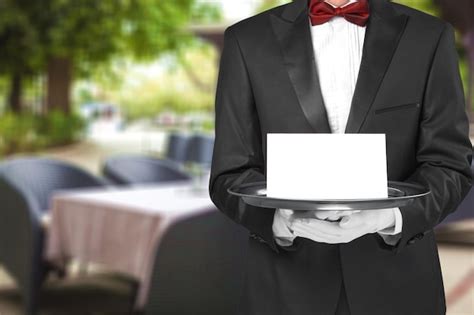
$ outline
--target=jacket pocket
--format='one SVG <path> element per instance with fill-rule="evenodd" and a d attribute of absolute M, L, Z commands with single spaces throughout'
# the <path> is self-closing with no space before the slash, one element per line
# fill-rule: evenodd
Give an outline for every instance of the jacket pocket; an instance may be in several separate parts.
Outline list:
<path fill-rule="evenodd" d="M 411 103 L 399 105 L 391 106 L 383 108 L 377 109 L 374 112 L 374 114 L 380 114 L 384 113 L 398 110 L 414 108 L 418 108 L 420 107 L 420 103 L 416 102 L 417 103 Z"/>

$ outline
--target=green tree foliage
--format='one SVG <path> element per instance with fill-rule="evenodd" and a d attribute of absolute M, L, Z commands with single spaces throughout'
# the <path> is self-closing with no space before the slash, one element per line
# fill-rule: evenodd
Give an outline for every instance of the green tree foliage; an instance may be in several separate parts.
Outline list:
<path fill-rule="evenodd" d="M 223 15 L 220 7 L 216 3 L 200 2 L 196 2 L 192 9 L 191 21 L 194 23 L 204 24 L 211 23 L 221 22 L 223 19 Z"/>
<path fill-rule="evenodd" d="M 106 63 L 114 57 L 128 55 L 141 60 L 155 58 L 158 54 L 176 49 L 184 45 L 189 38 L 181 30 L 183 25 L 187 23 L 194 0 L 176 0 L 170 1 L 154 0 L 43 0 L 0 0 L 0 74 L 7 76 L 18 75 L 22 76 L 39 72 L 46 72 L 50 63 L 57 58 L 65 59 L 70 62 L 75 75 L 86 74 L 98 64 Z M 58 78 L 51 82 L 61 82 L 61 77 Z"/>
<path fill-rule="evenodd" d="M 12 1 L 7 4 L 0 0 L 0 42 L 1 46 L 0 53 L 0 70 L 2 73 L 29 72 L 39 66 L 39 55 L 35 50 L 39 44 L 38 32 L 35 29 L 27 14 Z"/>
<path fill-rule="evenodd" d="M 392 2 L 396 2 L 424 12 L 428 13 L 432 15 L 437 16 L 439 15 L 439 10 L 437 6 L 435 4 L 433 0 L 395 0 Z"/>
<path fill-rule="evenodd" d="M 291 0 L 262 0 L 260 5 L 258 6 L 257 11 L 257 12 L 261 12 L 283 4 L 291 2 Z"/>
<path fill-rule="evenodd" d="M 60 111 L 52 111 L 45 115 L 39 116 L 28 113 L 17 114 L 13 113 L 6 113 L 0 117 L 0 157 L 23 152 L 32 152 L 47 148 L 71 143 L 79 139 L 83 134 L 86 124 L 82 117 L 75 115 L 66 115 Z"/>

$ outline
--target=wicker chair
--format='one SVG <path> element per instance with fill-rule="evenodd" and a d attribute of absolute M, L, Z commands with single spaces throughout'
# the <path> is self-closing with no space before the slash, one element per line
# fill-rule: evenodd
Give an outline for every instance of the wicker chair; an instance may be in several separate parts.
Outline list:
<path fill-rule="evenodd" d="M 211 164 L 212 160 L 213 151 L 214 143 L 214 137 L 206 135 L 200 134 L 196 134 L 190 138 L 186 153 L 186 162 L 196 163 L 197 164 L 204 168 L 209 168 Z"/>
<path fill-rule="evenodd" d="M 168 136 L 165 154 L 165 158 L 168 160 L 173 161 L 182 166 L 186 161 L 187 148 L 188 148 L 190 137 L 187 135 L 179 133 L 173 133 Z"/>
<path fill-rule="evenodd" d="M 178 168 L 175 163 L 167 160 L 163 160 L 151 157 L 136 155 L 123 155 L 107 159 L 103 166 L 102 171 L 104 175 L 109 181 L 119 185 L 143 184 L 150 183 L 156 183 L 185 180 L 191 180 L 190 176 Z"/>
<path fill-rule="evenodd" d="M 0 262 L 17 283 L 23 297 L 25 313 L 29 315 L 36 313 L 38 304 L 38 296 L 41 285 L 47 275 L 52 269 L 43 259 L 43 252 L 45 232 L 42 223 L 42 218 L 49 208 L 49 200 L 53 192 L 60 189 L 95 187 L 104 186 L 103 181 L 74 166 L 58 161 L 46 159 L 25 158 L 8 161 L 0 164 L 0 201 L 1 205 L 0 212 Z"/>

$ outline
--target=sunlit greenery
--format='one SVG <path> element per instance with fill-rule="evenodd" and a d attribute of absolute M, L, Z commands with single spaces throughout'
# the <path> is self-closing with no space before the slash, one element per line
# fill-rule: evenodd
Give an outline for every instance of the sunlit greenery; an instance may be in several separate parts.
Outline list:
<path fill-rule="evenodd" d="M 87 91 L 91 88 L 86 84 L 79 84 L 76 93 L 80 103 L 88 102 L 92 100 L 113 103 L 121 107 L 127 119 L 152 118 L 162 111 L 172 111 L 178 113 L 184 113 L 190 111 L 200 111 L 211 112 L 213 108 L 215 82 L 217 69 L 216 64 L 218 59 L 217 51 L 209 45 L 201 44 L 196 44 L 186 51 L 179 60 L 176 55 L 169 55 L 164 57 L 158 62 L 140 65 L 132 62 L 120 62 L 110 71 L 105 76 L 102 72 L 96 76 L 95 96 L 91 96 Z M 200 83 L 196 84 L 190 77 L 188 71 L 192 71 L 199 77 Z M 116 80 L 108 81 L 107 79 L 110 72 L 114 73 Z M 192 68 L 187 70 L 181 59 L 190 64 Z"/>
<path fill-rule="evenodd" d="M 206 1 L 188 0 L 165 1 L 161 0 L 99 0 L 50 0 L 40 1 L 18 0 L 0 0 L 0 98 L 6 100 L 13 78 L 19 74 L 22 84 L 21 94 L 25 107 L 37 113 L 44 113 L 41 107 L 45 103 L 49 61 L 57 57 L 68 57 L 73 64 L 73 104 L 77 106 L 88 102 L 100 102 L 119 105 L 127 120 L 146 118 L 152 119 L 164 111 L 183 113 L 196 110 L 212 114 L 219 56 L 219 51 L 210 44 L 196 38 L 187 27 L 192 24 L 223 24 L 223 15 L 218 6 Z M 4 115 L 0 121 L 0 133 L 4 134 L 0 151 L 8 152 L 12 148 L 30 147 L 26 143 L 35 138 L 39 146 L 63 142 L 59 139 L 49 141 L 31 136 L 31 130 L 40 131 L 38 120 L 33 119 L 28 109 L 23 117 L 9 113 Z M 436 16 L 441 15 L 433 0 L 393 0 Z M 458 35 L 461 74 L 467 90 L 468 72 L 466 55 Z M 255 13 L 292 1 L 288 0 L 260 0 Z M 10 130 L 13 122 L 18 123 L 18 143 L 5 144 Z M 57 126 L 68 118 L 52 120 L 44 117 L 43 121 Z M 55 134 L 54 127 L 50 130 L 41 129 L 44 134 Z M 65 135 L 65 143 L 76 136 Z M 55 136 L 47 136 L 50 140 Z"/>
<path fill-rule="evenodd" d="M 29 113 L 16 114 L 12 113 L 6 113 L 0 116 L 0 156 L 23 152 L 32 152 L 50 147 L 72 143 L 80 138 L 84 132 L 85 122 L 80 116 L 73 114 L 67 115 L 60 111 L 51 111 L 50 113 L 40 116 Z"/>
<path fill-rule="evenodd" d="M 439 10 L 435 4 L 434 1 L 430 0 L 395 0 L 392 2 L 397 2 L 408 6 L 427 13 L 437 16 L 439 15 Z"/>
<path fill-rule="evenodd" d="M 147 118 L 152 119 L 158 114 L 164 111 L 171 111 L 177 113 L 185 113 L 191 111 L 197 111 L 212 112 L 214 104 L 214 95 L 217 72 L 217 65 L 219 60 L 218 51 L 210 44 L 196 38 L 186 42 L 186 46 L 163 55 L 153 62 L 138 63 L 130 58 L 119 58 L 104 66 L 96 68 L 91 77 L 86 80 L 80 81 L 75 90 L 75 104 L 81 104 L 93 101 L 99 102 L 112 103 L 120 106 L 127 119 Z M 207 4 L 194 15 L 191 23 L 208 23 L 209 19 L 219 23 L 222 17 L 218 9 Z M 200 13 L 205 9 L 211 10 L 204 15 Z M 188 32 L 185 28 L 182 32 Z"/>
<path fill-rule="evenodd" d="M 10 93 L 15 96 L 9 100 L 11 108 L 18 111 L 21 106 L 22 84 L 25 77 L 42 73 L 48 73 L 48 84 L 55 84 L 52 89 L 67 89 L 74 78 L 94 71 L 96 66 L 109 62 L 112 58 L 128 56 L 141 60 L 145 59 L 149 60 L 156 59 L 160 53 L 176 50 L 185 45 L 190 36 L 180 30 L 189 22 L 194 0 L 163 1 L 159 0 L 126 0 L 122 1 L 110 0 L 48 0 L 40 1 L 18 0 L 5 0 L 0 2 L 0 75 L 11 78 Z M 59 98 L 53 93 L 47 96 L 47 105 L 57 102 L 69 103 L 68 95 Z M 59 59 L 66 64 L 57 70 L 52 69 Z M 68 73 L 66 66 L 71 67 L 73 79 Z M 63 104 L 68 110 L 69 104 Z"/>
<path fill-rule="evenodd" d="M 283 4 L 291 2 L 291 0 L 263 0 L 260 6 L 258 7 L 257 12 L 264 11 L 277 6 Z"/>

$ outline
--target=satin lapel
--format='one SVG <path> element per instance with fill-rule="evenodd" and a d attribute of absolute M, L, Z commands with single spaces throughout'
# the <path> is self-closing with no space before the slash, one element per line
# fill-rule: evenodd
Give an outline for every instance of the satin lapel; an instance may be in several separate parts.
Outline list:
<path fill-rule="evenodd" d="M 316 133 L 331 133 L 331 131 L 322 95 L 314 57 L 309 20 L 307 14 L 307 2 L 304 0 L 297 0 L 288 6 L 281 16 L 271 15 L 272 27 L 277 38 L 283 54 L 286 68 L 293 86 L 300 105 L 305 116 Z"/>
<path fill-rule="evenodd" d="M 369 0 L 371 7 L 371 15 L 368 22 L 364 42 L 362 59 L 355 90 L 352 101 L 351 108 L 345 132 L 348 133 L 358 133 L 373 103 L 380 86 L 397 47 L 401 36 L 405 28 L 408 17 L 405 15 L 397 15 L 385 0 Z"/>

